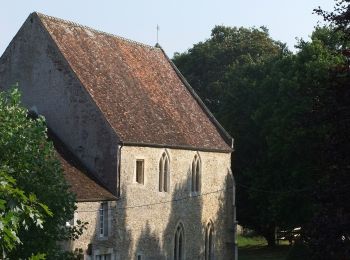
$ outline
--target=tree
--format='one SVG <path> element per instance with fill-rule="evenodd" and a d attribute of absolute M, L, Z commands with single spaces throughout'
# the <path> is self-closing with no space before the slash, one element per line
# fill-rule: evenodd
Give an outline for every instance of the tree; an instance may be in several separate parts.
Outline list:
<path fill-rule="evenodd" d="M 343 36 L 348 38 L 349 37 L 350 29 L 350 1 L 348 0 L 335 0 L 334 12 L 329 12 L 324 10 L 320 7 L 314 9 L 314 12 L 319 15 L 323 17 L 324 20 L 328 22 L 334 27 L 338 30 L 344 32 Z"/>
<path fill-rule="evenodd" d="M 254 115 L 260 101 L 259 93 L 267 95 L 264 91 L 259 91 L 260 83 L 265 77 L 266 72 L 274 61 L 289 54 L 284 45 L 271 39 L 266 28 L 253 28 L 249 29 L 243 28 L 234 28 L 218 26 L 213 29 L 211 38 L 204 42 L 198 43 L 186 53 L 175 55 L 174 62 L 179 68 L 202 98 L 206 104 L 235 139 L 235 151 L 233 167 L 237 182 L 238 218 L 241 224 L 254 229 L 265 236 L 270 244 L 274 242 L 273 235 L 275 224 L 270 227 L 269 216 L 263 217 L 264 213 L 269 205 L 265 202 L 260 203 L 266 207 L 259 211 L 257 205 L 253 200 L 243 194 L 252 193 L 244 190 L 245 184 L 251 188 L 251 182 L 256 177 L 248 177 L 257 175 L 260 171 L 258 166 L 265 160 L 266 145 L 261 131 L 261 127 L 255 119 Z M 261 200 L 267 198 L 258 194 Z"/>
<path fill-rule="evenodd" d="M 8 234 L 9 239 L 4 240 L 7 251 L 7 256 L 11 259 L 28 258 L 39 253 L 46 254 L 48 259 L 57 259 L 60 251 L 57 242 L 68 238 L 70 231 L 65 228 L 65 222 L 73 218 L 75 207 L 75 196 L 68 191 L 68 186 L 64 179 L 62 169 L 55 153 L 52 143 L 47 140 L 45 121 L 43 117 L 32 119 L 28 117 L 28 111 L 20 105 L 20 93 L 16 88 L 9 92 L 0 94 L 0 156 L 1 188 L 2 196 L 0 201 L 1 213 L 1 222 L 7 229 L 0 229 Z M 10 222 L 2 222 L 10 219 Z M 17 242 L 15 248 L 13 242 Z"/>
<path fill-rule="evenodd" d="M 255 224 L 257 229 L 265 223 L 272 229 L 274 225 L 284 229 L 300 226 L 304 227 L 309 223 L 317 206 L 314 199 L 313 191 L 317 186 L 320 178 L 319 167 L 325 138 L 332 126 L 324 121 L 317 121 L 312 120 L 319 98 L 326 95 L 330 77 L 329 70 L 345 62 L 339 51 L 340 34 L 329 28 L 316 28 L 310 42 L 301 41 L 298 47 L 298 53 L 284 57 L 270 65 L 264 79 L 259 83 L 261 91 L 259 95 L 260 102 L 254 114 L 254 120 L 260 127 L 260 134 L 265 145 L 264 152 L 258 160 L 255 168 L 248 166 L 245 170 L 249 169 L 254 174 L 243 174 L 245 183 L 249 183 L 250 187 L 240 195 L 248 199 L 248 210 L 243 212 L 244 219 Z M 272 239 L 273 230 L 269 230 L 270 239 Z M 251 216 L 252 213 L 258 213 L 258 217 Z"/>
<path fill-rule="evenodd" d="M 226 93 L 231 86 L 227 85 L 225 80 L 229 71 L 237 74 L 244 73 L 241 71 L 249 71 L 249 66 L 262 63 L 267 59 L 275 56 L 285 49 L 284 45 L 271 39 L 266 28 L 243 28 L 220 26 L 215 26 L 211 33 L 211 38 L 203 42 L 199 42 L 186 52 L 181 54 L 175 53 L 173 61 L 177 65 L 210 110 L 215 114 L 217 114 L 223 98 L 225 97 Z M 243 80 L 250 80 L 246 76 Z"/>
<path fill-rule="evenodd" d="M 345 61 L 339 52 L 339 47 L 344 45 L 343 37 L 329 28 L 317 28 L 313 34 L 311 42 L 300 41 L 297 54 L 290 53 L 284 45 L 271 39 L 266 30 L 246 29 L 231 29 L 224 27 L 217 27 L 210 40 L 196 45 L 186 53 L 175 56 L 174 61 L 197 90 L 208 106 L 213 109 L 218 119 L 235 138 L 235 153 L 233 167 L 236 176 L 237 192 L 238 220 L 245 226 L 253 229 L 264 236 L 271 246 L 275 244 L 274 234 L 277 227 L 284 229 L 307 225 L 310 221 L 316 206 L 312 197 L 312 191 L 317 185 L 318 172 L 314 169 L 318 167 L 324 138 L 330 126 L 318 124 L 310 120 L 319 97 L 325 95 L 329 78 L 329 70 Z M 220 86 L 217 95 L 214 86 Z M 202 65 L 212 61 L 209 66 Z M 255 39 L 253 45 L 251 39 Z"/>
<path fill-rule="evenodd" d="M 304 238 L 311 249 L 315 259 L 348 259 L 350 255 L 350 180 L 349 176 L 350 162 L 349 148 L 350 144 L 349 132 L 350 126 L 350 107 L 349 103 L 350 93 L 350 77 L 349 72 L 339 73 L 339 67 L 332 69 L 325 93 L 318 98 L 318 105 L 313 114 L 313 118 L 309 119 L 315 123 L 327 125 L 327 130 L 320 152 L 320 161 L 319 166 L 316 170 L 318 177 L 318 185 L 313 194 L 315 199 L 316 209 L 312 218 L 304 233 Z M 348 69 L 344 63 L 343 67 Z"/>
<path fill-rule="evenodd" d="M 320 166 L 317 170 L 319 177 L 318 187 L 313 194 L 316 199 L 317 209 L 310 223 L 304 233 L 304 238 L 312 250 L 314 258 L 319 259 L 348 259 L 350 255 L 350 181 L 349 175 L 350 163 L 349 149 L 350 145 L 349 131 L 350 127 L 350 103 L 349 105 L 350 91 L 349 49 L 350 41 L 349 35 L 350 13 L 350 5 L 349 1 L 337 1 L 333 12 L 328 12 L 324 11 L 319 7 L 315 11 L 334 27 L 337 32 L 342 35 L 343 41 L 338 43 L 338 51 L 348 56 L 343 58 L 344 61 L 342 65 L 332 68 L 329 72 L 329 78 L 323 95 L 319 96 L 317 100 L 317 105 L 312 117 L 312 121 L 317 122 L 321 122 L 328 125 L 328 130 L 325 137 L 321 151 L 320 162 Z"/>
<path fill-rule="evenodd" d="M 35 195 L 31 193 L 28 197 L 24 191 L 17 187 L 15 179 L 10 176 L 11 169 L 1 165 L 0 176 L 0 224 L 0 245 L 2 257 L 5 260 L 7 256 L 21 241 L 17 234 L 20 226 L 28 227 L 29 223 L 34 223 L 40 228 L 42 228 L 43 216 L 44 214 L 51 215 L 51 213 L 46 206 L 38 202 Z"/>

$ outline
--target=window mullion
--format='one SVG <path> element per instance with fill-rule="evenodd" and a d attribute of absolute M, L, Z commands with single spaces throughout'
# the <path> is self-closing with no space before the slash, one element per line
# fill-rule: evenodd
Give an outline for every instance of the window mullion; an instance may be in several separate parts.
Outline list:
<path fill-rule="evenodd" d="M 163 190 L 163 173 L 164 165 L 163 156 L 160 160 L 159 167 L 159 191 L 162 192 Z"/>
<path fill-rule="evenodd" d="M 180 252 L 180 242 L 179 244 L 180 240 L 179 242 L 180 238 L 180 231 L 177 231 L 177 237 L 176 235 L 177 241 L 177 260 L 180 260 L 181 259 Z"/>
<path fill-rule="evenodd" d="M 169 166 L 169 162 L 167 157 L 165 157 L 164 162 L 164 168 L 163 177 L 164 175 L 163 180 L 164 180 L 163 183 L 163 189 L 166 193 L 168 190 L 168 184 L 169 180 L 168 178 Z"/>
<path fill-rule="evenodd" d="M 192 172 L 191 170 L 192 176 L 192 192 L 196 191 L 195 190 L 195 178 L 196 180 L 195 175 L 195 162 L 193 162 L 192 165 Z"/>

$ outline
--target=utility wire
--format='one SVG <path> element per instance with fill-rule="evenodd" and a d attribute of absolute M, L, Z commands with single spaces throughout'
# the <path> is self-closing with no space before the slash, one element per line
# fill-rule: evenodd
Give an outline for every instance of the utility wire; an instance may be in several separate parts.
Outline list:
<path fill-rule="evenodd" d="M 108 209 L 114 209 L 118 210 L 123 209 L 131 209 L 149 206 L 164 204 L 181 201 L 189 199 L 192 199 L 208 195 L 221 192 L 223 191 L 227 191 L 232 190 L 233 187 L 232 186 L 230 187 L 225 189 L 221 189 L 205 193 L 197 194 L 191 196 L 181 197 L 181 198 L 164 201 L 157 202 L 153 203 L 137 205 L 133 206 L 121 207 L 111 208 L 111 207 Z M 75 211 L 78 212 L 97 212 L 100 210 L 82 210 L 80 211 Z"/>
<path fill-rule="evenodd" d="M 230 187 L 226 189 L 221 189 L 205 193 L 197 194 L 176 199 L 151 203 L 147 204 L 143 204 L 139 205 L 122 207 L 110 208 L 111 209 L 119 210 L 124 209 L 131 209 L 144 207 L 156 205 L 164 204 L 181 201 L 189 199 L 192 199 L 212 194 L 224 191 L 232 190 L 233 186 Z M 247 190 L 258 192 L 276 194 L 281 194 L 279 195 L 294 193 L 307 192 L 312 191 L 315 189 L 313 188 L 307 188 L 290 190 L 280 191 L 269 190 L 263 189 L 253 188 L 246 185 L 240 183 L 236 183 L 236 185 L 243 188 Z M 80 211 L 75 211 L 78 212 L 96 212 L 100 210 L 82 210 Z M 119 198 L 119 200 L 121 199 L 125 199 L 125 197 L 123 198 Z"/>
<path fill-rule="evenodd" d="M 305 192 L 314 190 L 314 188 L 309 188 L 297 189 L 291 190 L 279 191 L 269 190 L 254 188 L 248 186 L 243 184 L 237 183 L 236 183 L 237 185 L 245 189 L 253 191 L 261 192 L 266 193 L 281 194 L 296 193 L 301 192 Z"/>
<path fill-rule="evenodd" d="M 277 191 L 261 189 L 249 187 L 250 186 L 246 185 L 240 183 L 236 183 L 236 185 L 241 187 L 247 190 L 259 192 L 265 193 L 280 194 L 286 194 L 295 193 L 306 192 L 315 191 L 315 188 L 317 187 L 311 187 L 299 189 L 294 189 L 281 191 Z M 346 188 L 350 187 L 350 185 L 346 184 L 345 186 L 344 184 L 342 188 Z"/>

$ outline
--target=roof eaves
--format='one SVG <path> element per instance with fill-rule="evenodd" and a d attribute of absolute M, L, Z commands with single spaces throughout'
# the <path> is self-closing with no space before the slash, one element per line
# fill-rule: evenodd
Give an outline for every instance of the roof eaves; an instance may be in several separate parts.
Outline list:
<path fill-rule="evenodd" d="M 147 147 L 164 148 L 175 149 L 187 150 L 196 151 L 211 152 L 224 153 L 228 153 L 234 151 L 231 149 L 218 149 L 212 148 L 200 147 L 185 145 L 177 145 L 161 144 L 151 143 L 133 142 L 118 142 L 124 146 L 125 146 Z"/>
<path fill-rule="evenodd" d="M 117 201 L 117 197 L 111 197 L 109 198 L 97 198 L 83 199 L 79 199 L 75 200 L 79 203 L 80 202 L 96 202 L 111 201 Z"/>

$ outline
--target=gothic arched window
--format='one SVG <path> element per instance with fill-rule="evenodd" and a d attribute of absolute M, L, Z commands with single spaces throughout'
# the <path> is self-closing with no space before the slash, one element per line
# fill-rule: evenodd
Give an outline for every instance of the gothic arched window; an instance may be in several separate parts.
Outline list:
<path fill-rule="evenodd" d="M 159 191 L 162 192 L 167 192 L 169 191 L 170 183 L 170 167 L 169 158 L 166 152 L 165 151 L 162 155 L 161 159 L 160 157 L 159 168 Z"/>
<path fill-rule="evenodd" d="M 199 156 L 196 154 L 194 157 L 192 164 L 191 175 L 192 173 L 192 183 L 191 188 L 192 192 L 199 192 L 201 188 L 201 162 Z"/>
<path fill-rule="evenodd" d="M 175 234 L 174 241 L 174 260 L 183 260 L 184 258 L 184 229 L 182 224 L 180 223 L 177 227 Z"/>
<path fill-rule="evenodd" d="M 214 230 L 213 225 L 211 222 L 209 222 L 206 228 L 205 233 L 205 260 L 210 260 L 214 259 L 214 249 L 213 234 Z"/>

